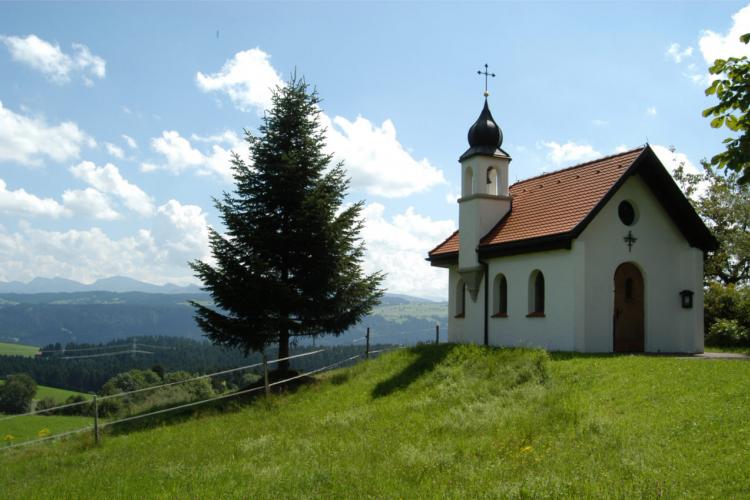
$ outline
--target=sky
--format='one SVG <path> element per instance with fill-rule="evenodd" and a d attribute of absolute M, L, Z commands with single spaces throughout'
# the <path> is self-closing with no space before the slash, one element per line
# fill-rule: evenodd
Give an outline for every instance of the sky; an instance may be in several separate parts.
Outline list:
<path fill-rule="evenodd" d="M 186 262 L 210 257 L 206 227 L 223 230 L 211 199 L 233 188 L 229 159 L 232 151 L 247 157 L 243 130 L 257 131 L 272 91 L 295 71 L 320 92 L 328 150 L 344 162 L 352 183 L 346 202 L 364 201 L 365 270 L 385 270 L 387 291 L 446 300 L 448 273 L 425 262 L 427 252 L 458 228 L 459 157 L 467 147 L 466 132 L 481 110 L 485 80 L 476 73 L 486 63 L 497 76 L 489 81 L 489 105 L 504 134 L 503 148 L 511 155 L 510 178 L 515 181 L 650 143 L 670 170 L 680 163 L 697 172 L 701 160 L 720 151 L 725 132 L 712 129 L 700 112 L 715 101 L 703 93 L 710 81 L 707 69 L 714 59 L 750 54 L 737 38 L 750 30 L 750 5 L 743 2 L 589 2 L 396 3 L 353 2 L 195 3 L 0 3 L 0 281 L 28 281 L 36 277 L 63 277 L 87 283 L 117 274 L 153 283 L 198 283 Z"/>

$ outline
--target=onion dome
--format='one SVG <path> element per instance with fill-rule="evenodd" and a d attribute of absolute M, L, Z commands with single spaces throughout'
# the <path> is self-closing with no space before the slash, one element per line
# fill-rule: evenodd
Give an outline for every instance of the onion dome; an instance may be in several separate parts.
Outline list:
<path fill-rule="evenodd" d="M 498 124 L 495 122 L 489 109 L 487 100 L 485 99 L 484 106 L 478 118 L 468 131 L 468 135 L 469 149 L 461 155 L 459 162 L 476 155 L 497 156 L 507 157 L 508 155 L 501 148 L 503 137 L 502 131 Z"/>
<path fill-rule="evenodd" d="M 469 130 L 468 135 L 468 140 L 470 147 L 490 147 L 499 148 L 502 144 L 503 136 L 502 131 L 493 118 L 488 106 L 487 100 L 485 99 L 484 107 L 479 117 Z"/>

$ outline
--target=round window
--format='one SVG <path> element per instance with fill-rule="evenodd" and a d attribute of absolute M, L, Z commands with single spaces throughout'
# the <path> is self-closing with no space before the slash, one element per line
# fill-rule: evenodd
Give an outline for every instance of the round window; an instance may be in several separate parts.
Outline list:
<path fill-rule="evenodd" d="M 618 215 L 623 224 L 629 226 L 633 224 L 636 220 L 636 212 L 634 206 L 628 201 L 622 201 L 618 207 Z"/>

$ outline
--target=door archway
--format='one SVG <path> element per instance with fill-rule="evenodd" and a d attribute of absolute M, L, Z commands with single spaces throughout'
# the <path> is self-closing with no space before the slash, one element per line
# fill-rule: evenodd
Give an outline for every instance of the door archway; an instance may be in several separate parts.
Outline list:
<path fill-rule="evenodd" d="M 614 277 L 614 306 L 613 329 L 613 352 L 643 352 L 645 345 L 644 318 L 644 284 L 643 277 L 640 271 L 633 263 L 628 262 L 622 264 L 616 269 Z"/>

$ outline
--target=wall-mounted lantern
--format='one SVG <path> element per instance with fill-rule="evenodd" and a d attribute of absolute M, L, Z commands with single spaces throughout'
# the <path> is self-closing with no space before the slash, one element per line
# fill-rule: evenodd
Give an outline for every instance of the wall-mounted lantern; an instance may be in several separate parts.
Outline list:
<path fill-rule="evenodd" d="M 689 309 L 693 307 L 693 298 L 694 292 L 689 290 L 684 290 L 680 292 L 681 300 L 681 304 L 682 308 Z"/>

